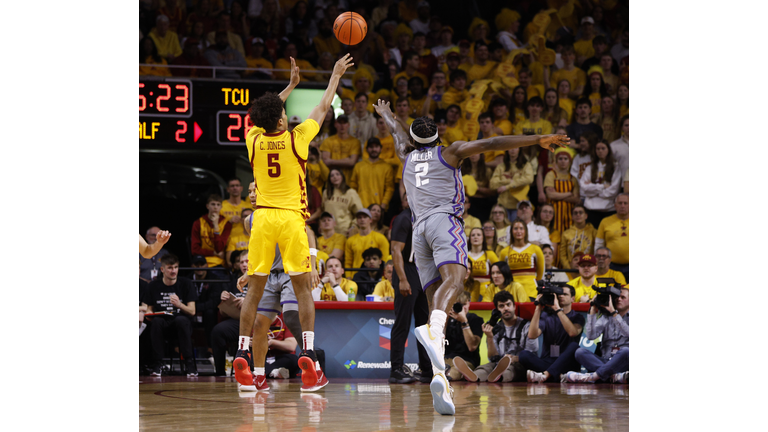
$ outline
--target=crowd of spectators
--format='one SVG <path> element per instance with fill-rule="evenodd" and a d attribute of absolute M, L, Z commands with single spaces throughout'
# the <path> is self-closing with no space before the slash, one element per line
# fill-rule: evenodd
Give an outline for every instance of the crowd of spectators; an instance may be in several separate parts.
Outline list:
<path fill-rule="evenodd" d="M 211 69 L 171 68 L 167 65 L 245 67 L 258 70 L 222 70 L 217 77 L 285 80 L 289 57 L 295 58 L 305 81 L 324 81 L 335 60 L 350 51 L 356 62 L 351 79 L 338 88 L 344 114 L 336 116 L 332 109 L 310 148 L 307 169 L 309 225 L 317 235 L 318 250 L 323 254 L 324 286 L 315 292 L 317 300 L 365 300 L 368 294 L 391 301 L 390 223 L 402 209 L 400 193 L 402 169 L 388 128 L 371 107 L 376 98 L 390 101 L 396 116 L 409 124 L 419 116 L 435 119 L 442 144 L 513 134 L 568 134 L 571 146 L 552 153 L 533 147 L 475 155 L 461 165 L 468 198 L 464 217 L 471 267 L 465 286 L 471 301 L 492 302 L 498 292 L 510 292 L 516 304 L 536 298 L 536 284 L 549 270 L 573 270 L 554 273 L 553 281 L 571 281 L 576 302 L 590 300 L 595 294 L 590 287 L 598 277 L 612 277 L 620 283 L 629 282 L 628 3 L 624 1 L 521 1 L 520 10 L 499 7 L 493 15 L 472 17 L 467 28 L 443 21 L 433 2 L 381 0 L 377 2 L 264 0 L 146 0 L 140 2 L 140 64 L 140 75 L 210 77 Z M 228 183 L 228 199 L 212 195 L 200 217 L 190 224 L 191 250 L 172 253 L 202 257 L 217 279 L 230 279 L 237 269 L 234 252 L 247 249 L 240 222 L 253 208 L 242 197 L 241 179 L 231 178 Z M 368 21 L 368 33 L 362 43 L 350 47 L 339 44 L 331 31 L 334 18 L 347 9 L 359 13 Z M 140 277 L 146 281 L 158 278 L 161 255 L 142 262 Z M 292 116 L 290 129 L 303 120 Z M 371 271 L 343 271 L 365 267 Z"/>

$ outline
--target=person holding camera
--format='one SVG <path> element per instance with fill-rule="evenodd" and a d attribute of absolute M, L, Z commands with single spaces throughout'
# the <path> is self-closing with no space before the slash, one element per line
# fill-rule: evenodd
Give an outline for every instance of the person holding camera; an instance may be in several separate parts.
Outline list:
<path fill-rule="evenodd" d="M 566 285 L 559 294 L 539 294 L 536 299 L 536 307 L 529 328 L 528 339 L 536 339 L 543 334 L 542 354 L 540 358 L 535 353 L 528 351 L 521 351 L 519 355 L 519 361 L 527 370 L 527 381 L 541 383 L 553 379 L 558 380 L 561 374 L 580 366 L 575 358 L 575 352 L 579 346 L 579 337 L 582 332 L 585 321 L 582 315 L 571 309 L 576 293 L 573 287 Z M 560 287 L 552 287 L 556 290 Z"/>
<path fill-rule="evenodd" d="M 462 374 L 454 366 L 454 360 L 461 358 L 470 369 L 474 369 L 480 362 L 479 346 L 482 338 L 483 332 L 482 328 L 483 322 L 482 318 L 473 313 L 468 313 L 470 301 L 470 294 L 464 290 L 459 295 L 455 304 L 448 314 L 445 340 L 449 342 L 445 350 L 445 362 L 447 366 L 451 366 L 447 371 L 448 378 L 455 381 L 462 378 Z"/>
<path fill-rule="evenodd" d="M 625 286 L 621 288 L 621 296 L 607 295 L 608 303 L 605 307 L 597 305 L 597 301 L 593 301 L 586 323 L 585 336 L 592 341 L 602 335 L 601 349 L 602 356 L 597 355 L 584 348 L 578 348 L 575 353 L 576 360 L 591 373 L 567 372 L 564 381 L 568 382 L 591 383 L 598 381 L 608 381 L 616 383 L 629 383 L 629 288 Z M 601 311 L 600 317 L 596 314 Z"/>
<path fill-rule="evenodd" d="M 531 339 L 527 337 L 529 332 L 530 322 L 515 315 L 515 303 L 513 295 L 507 291 L 500 291 L 494 295 L 493 300 L 495 308 L 488 323 L 482 324 L 482 329 L 486 336 L 487 350 L 489 362 L 472 370 L 461 357 L 455 357 L 453 361 L 454 366 L 463 376 L 465 380 L 472 382 L 496 382 L 501 378 L 501 382 L 524 381 L 527 372 L 519 361 L 518 355 L 523 349 L 535 354 L 538 350 L 538 339 Z"/>

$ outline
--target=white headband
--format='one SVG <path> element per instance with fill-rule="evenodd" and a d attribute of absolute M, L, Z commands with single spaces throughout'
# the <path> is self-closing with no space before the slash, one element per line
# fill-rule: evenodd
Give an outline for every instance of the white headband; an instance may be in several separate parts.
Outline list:
<path fill-rule="evenodd" d="M 419 137 L 414 133 L 413 129 L 413 125 L 411 123 L 410 130 L 410 134 L 415 141 L 421 144 L 428 144 L 433 142 L 438 139 L 438 133 L 436 132 L 434 136 L 427 138 L 423 138 Z"/>

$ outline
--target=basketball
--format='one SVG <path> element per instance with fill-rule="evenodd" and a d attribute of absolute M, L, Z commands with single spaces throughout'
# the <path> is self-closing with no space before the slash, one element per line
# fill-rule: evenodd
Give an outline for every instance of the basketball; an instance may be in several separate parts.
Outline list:
<path fill-rule="evenodd" d="M 364 18 L 356 12 L 344 12 L 337 17 L 334 23 L 333 30 L 336 37 L 342 44 L 349 45 L 355 45 L 361 42 L 367 34 L 367 24 Z"/>

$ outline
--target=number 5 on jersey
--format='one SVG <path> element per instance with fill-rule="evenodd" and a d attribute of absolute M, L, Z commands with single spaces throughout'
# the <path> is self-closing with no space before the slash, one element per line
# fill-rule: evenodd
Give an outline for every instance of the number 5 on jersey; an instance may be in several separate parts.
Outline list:
<path fill-rule="evenodd" d="M 268 175 L 271 177 L 280 177 L 281 172 L 281 168 L 278 162 L 279 154 L 277 153 L 267 153 L 268 165 Z"/>
<path fill-rule="evenodd" d="M 416 186 L 420 187 L 429 183 L 429 179 L 425 177 L 428 173 L 429 166 L 428 162 L 425 162 L 416 164 L 415 168 Z"/>

